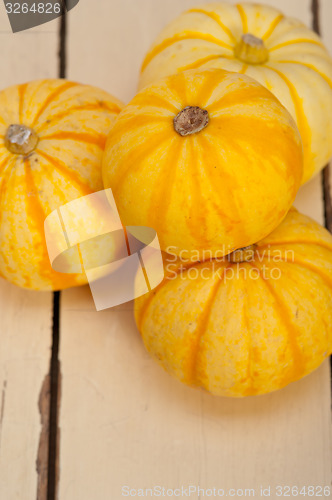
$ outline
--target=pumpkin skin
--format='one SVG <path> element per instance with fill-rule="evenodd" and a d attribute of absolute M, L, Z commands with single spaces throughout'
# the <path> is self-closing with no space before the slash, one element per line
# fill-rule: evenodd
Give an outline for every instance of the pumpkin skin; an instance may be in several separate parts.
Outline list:
<path fill-rule="evenodd" d="M 301 140 L 296 125 L 288 112 L 271 93 L 255 81 L 246 76 L 211 68 L 202 72 L 190 71 L 169 77 L 142 90 L 121 112 L 108 138 L 103 161 L 104 187 L 112 189 L 123 224 L 153 227 L 157 232 L 162 250 L 179 255 L 183 250 L 200 255 L 207 251 L 228 254 L 234 249 L 252 244 L 265 236 L 279 224 L 292 205 L 301 181 L 303 164 Z M 184 136 L 176 132 L 174 122 L 187 107 L 198 107 L 209 115 L 209 124 L 199 132 Z"/>
<path fill-rule="evenodd" d="M 298 20 L 284 16 L 279 10 L 265 5 L 246 3 L 235 5 L 222 2 L 217 2 L 190 9 L 172 22 L 162 31 L 152 46 L 143 63 L 140 84 L 141 88 L 160 78 L 189 69 L 216 67 L 249 75 L 273 92 L 292 115 L 296 121 L 302 137 L 304 148 L 304 169 L 303 184 L 324 167 L 332 156 L 332 143 L 330 139 L 332 132 L 332 60 L 319 37 Z M 265 44 L 261 47 L 241 42 L 242 36 L 249 33 Z"/>
<path fill-rule="evenodd" d="M 165 255 L 165 279 L 156 289 L 135 301 L 135 315 L 137 325 L 147 349 L 167 371 L 185 384 L 202 387 L 213 394 L 221 396 L 238 397 L 262 394 L 277 390 L 315 370 L 332 351 L 332 235 L 314 221 L 292 209 L 280 226 L 266 238 L 257 244 L 253 258 L 247 262 L 236 263 L 221 259 L 199 263 L 184 262 Z"/>
<path fill-rule="evenodd" d="M 0 92 L 0 200 L 1 205 L 0 226 L 0 272 L 2 277 L 21 287 L 37 290 L 58 290 L 82 284 L 87 282 L 85 273 L 67 274 L 54 271 L 51 267 L 46 247 L 44 228 L 44 220 L 55 209 L 73 200 L 103 189 L 101 170 L 101 160 L 107 136 L 122 106 L 121 102 L 103 91 L 89 86 L 58 79 L 33 81 L 25 84 L 10 87 Z M 9 151 L 7 142 L 10 125 L 20 125 L 30 128 L 37 137 L 37 144 L 32 151 L 25 151 L 22 155 Z M 94 251 L 98 251 L 98 246 L 92 245 Z"/>

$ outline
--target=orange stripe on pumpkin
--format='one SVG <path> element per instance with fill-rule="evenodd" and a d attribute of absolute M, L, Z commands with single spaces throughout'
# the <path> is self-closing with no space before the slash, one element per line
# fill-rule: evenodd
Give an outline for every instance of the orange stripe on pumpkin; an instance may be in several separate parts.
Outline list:
<path fill-rule="evenodd" d="M 26 189 L 26 200 L 27 218 L 31 233 L 34 235 L 34 241 L 36 241 L 36 235 L 39 236 L 37 245 L 41 253 L 41 257 L 38 263 L 39 272 L 40 276 L 48 282 L 52 284 L 52 287 L 56 288 L 56 283 L 54 279 L 46 247 L 44 235 L 44 223 L 46 215 L 38 197 L 38 190 L 35 184 L 32 173 L 29 159 L 25 158 L 24 161 Z M 30 280 L 29 275 L 24 277 L 28 281 Z"/>
<path fill-rule="evenodd" d="M 158 232 L 162 247 L 162 235 L 167 232 L 167 215 L 174 187 L 177 170 L 178 159 L 181 158 L 181 153 L 185 143 L 177 137 L 174 137 L 167 151 L 167 153 L 163 159 L 161 168 L 152 193 L 149 210 L 150 217 L 149 220 L 149 224 L 151 227 L 158 228 Z M 164 191 L 162 196 L 160 196 L 159 187 L 162 186 L 168 186 L 168 188 Z"/>
<path fill-rule="evenodd" d="M 182 33 L 173 35 L 173 37 L 166 39 L 161 43 L 152 49 L 147 55 L 142 65 L 141 71 L 143 71 L 152 60 L 153 58 L 164 50 L 177 42 L 187 40 L 194 39 L 206 41 L 214 44 L 229 50 L 233 50 L 231 46 L 223 42 L 217 38 L 211 35 L 193 31 L 187 31 Z"/>
<path fill-rule="evenodd" d="M 32 124 L 31 127 L 34 127 L 37 123 L 38 120 L 42 114 L 53 101 L 62 94 L 66 91 L 71 88 L 79 85 L 78 83 L 70 82 L 66 82 L 65 84 L 61 85 L 51 92 L 40 107 L 36 115 L 35 116 Z"/>
<path fill-rule="evenodd" d="M 182 109 L 186 106 L 188 105 L 187 86 L 187 81 L 184 73 L 177 73 L 179 74 L 175 75 L 176 81 L 175 86 L 173 82 L 169 85 L 169 89 L 173 94 L 178 101 L 181 108 Z"/>
<path fill-rule="evenodd" d="M 294 64 L 303 66 L 308 68 L 309 69 L 310 69 L 316 73 L 322 78 L 326 81 L 331 88 L 332 90 L 332 80 L 327 77 L 328 76 L 322 73 L 314 66 L 308 63 L 300 62 L 301 61 L 285 60 L 280 60 L 276 61 L 272 61 L 279 64 L 281 63 L 284 64 Z"/>
<path fill-rule="evenodd" d="M 330 276 L 324 274 L 318 267 L 313 264 L 309 263 L 309 262 L 296 259 L 291 259 L 293 260 L 285 260 L 287 261 L 280 260 L 280 262 L 283 262 L 289 264 L 295 264 L 312 272 L 320 277 L 324 282 L 327 286 L 329 288 L 332 290 L 332 277 L 328 277 Z"/>
<path fill-rule="evenodd" d="M 213 145 L 207 140 L 206 136 L 200 135 L 199 140 L 201 149 L 204 153 L 204 157 L 210 159 L 205 165 L 205 171 L 206 173 L 205 178 L 209 183 L 213 192 L 215 192 L 216 186 L 211 180 L 212 172 L 207 171 L 212 168 L 212 169 L 221 163 L 221 158 L 217 156 L 220 151 L 218 144 Z M 226 216 L 221 210 L 220 206 L 211 200 L 214 209 L 224 223 L 227 231 L 235 231 L 235 227 L 239 227 L 239 220 L 241 220 L 235 198 L 231 193 L 231 196 L 227 197 L 227 207 L 230 209 L 227 211 L 235 216 L 231 219 L 229 215 Z M 223 173 L 222 171 L 223 182 L 227 185 L 231 185 L 234 192 L 238 187 L 234 175 L 230 174 L 222 167 Z M 242 224 L 240 230 L 245 240 L 246 238 L 246 234 Z M 219 197 L 223 199 L 230 193 L 223 193 L 224 194 L 218 193 Z M 219 134 L 215 138 L 221 140 Z M 196 155 L 192 156 L 195 158 Z"/>
<path fill-rule="evenodd" d="M 328 288 L 332 291 L 332 279 L 328 276 L 324 274 L 321 270 L 314 265 L 307 262 L 296 260 L 293 260 L 289 261 L 280 261 L 286 263 L 295 264 L 303 268 L 313 272 L 313 274 L 314 274 L 320 277 L 320 278 L 327 287 Z M 327 343 L 326 350 L 328 354 L 331 354 L 331 344 L 329 340 L 329 338 L 326 339 Z M 325 324 L 326 326 L 326 324 L 323 318 L 324 325 Z M 327 326 L 326 327 L 328 330 Z"/>
<path fill-rule="evenodd" d="M 84 274 L 85 272 L 84 260 L 82 254 L 80 245 L 78 242 L 77 246 L 79 258 L 81 266 L 81 273 Z"/>
<path fill-rule="evenodd" d="M 200 107 L 205 107 L 209 99 L 213 93 L 215 89 L 219 86 L 222 80 L 220 76 L 220 78 L 211 78 L 210 74 L 211 73 L 207 72 L 205 74 L 205 78 L 202 85 L 199 90 L 196 99 L 199 106 Z M 224 77 L 223 80 L 227 77 L 227 73 L 224 73 Z M 220 70 L 220 74 L 222 74 L 224 70 Z"/>
<path fill-rule="evenodd" d="M 61 175 L 72 183 L 83 195 L 87 195 L 93 192 L 92 188 L 87 184 L 80 180 L 79 175 L 67 165 L 59 160 L 49 155 L 43 151 L 37 148 L 36 153 L 41 156 L 55 168 Z"/>
<path fill-rule="evenodd" d="M 8 166 L 9 161 L 13 158 L 9 155 L 7 155 L 5 159 L 0 164 L 0 176 L 2 176 L 3 176 L 5 172 L 6 166 Z M 0 185 L 3 180 L 3 179 L 4 178 L 0 177 Z"/>
<path fill-rule="evenodd" d="M 2 226 L 2 219 L 4 212 L 4 205 L 7 201 L 10 182 L 15 178 L 14 170 L 13 169 L 9 171 L 9 175 L 3 176 L 0 179 L 0 229 Z M 6 267 L 2 269 L 2 274 L 5 278 L 9 276 L 13 273 L 15 273 L 15 269 L 10 266 L 10 263 L 6 252 L 1 252 L 1 256 L 4 262 L 4 267 Z M 10 164 L 12 161 L 15 165 L 16 160 L 13 156 L 10 159 Z M 2 239 L 7 239 L 6 235 L 2 234 Z M 9 198 L 10 200 L 10 193 Z"/>
<path fill-rule="evenodd" d="M 276 28 L 285 17 L 283 14 L 279 14 L 271 24 L 269 28 L 266 32 L 261 38 L 265 41 L 272 35 Z"/>
<path fill-rule="evenodd" d="M 159 292 L 164 286 L 166 286 L 168 281 L 174 281 L 175 279 L 174 275 L 178 276 L 182 273 L 184 273 L 191 268 L 197 265 L 197 262 L 192 262 L 188 263 L 184 262 L 177 270 L 171 271 L 171 274 L 169 276 L 165 276 L 162 282 L 149 293 L 145 295 L 144 305 L 140 309 L 140 314 L 137 313 L 137 326 L 140 333 L 142 334 L 144 320 L 147 313 L 155 298 L 156 299 Z M 165 273 L 167 273 L 167 267 L 164 262 Z"/>
<path fill-rule="evenodd" d="M 235 56 L 229 55 L 222 55 L 216 54 L 214 55 L 206 56 L 206 57 L 196 60 L 192 63 L 188 64 L 185 66 L 179 68 L 178 71 L 181 72 L 188 70 L 194 69 L 198 69 L 199 68 L 208 62 L 219 59 L 224 59 L 233 60 Z"/>
<path fill-rule="evenodd" d="M 287 264 L 295 264 L 301 267 L 313 272 L 313 273 L 318 275 L 327 286 L 329 288 L 332 290 L 332 276 L 330 279 L 327 273 L 326 276 L 318 266 L 307 261 L 299 260 L 294 258 L 287 260 L 279 259 L 278 257 L 278 261 Z M 271 256 L 271 252 L 264 253 L 263 259 L 261 255 L 261 261 L 263 262 L 266 257 L 270 263 Z M 264 246 L 260 246 L 259 249 L 264 248 Z M 317 244 L 317 246 L 323 246 L 318 244 Z M 273 249 L 272 251 L 272 257 L 273 255 Z"/>
<path fill-rule="evenodd" d="M 241 4 L 236 4 L 236 7 L 239 13 L 241 19 L 243 31 L 244 34 L 248 33 L 248 23 L 247 16 Z"/>
<path fill-rule="evenodd" d="M 124 163 L 122 159 L 122 163 L 126 165 L 126 168 L 121 168 L 121 174 L 117 178 L 115 177 L 112 182 L 112 188 L 114 195 L 119 194 L 125 180 L 130 169 L 130 175 L 137 175 L 137 173 L 142 166 L 142 162 L 147 158 L 153 155 L 155 151 L 162 147 L 164 143 L 170 139 L 167 136 L 165 139 L 165 131 L 160 134 L 156 134 L 152 137 L 147 137 L 145 142 L 138 148 L 133 151 L 129 151 Z"/>
<path fill-rule="evenodd" d="M 289 374 L 285 369 L 285 374 L 283 382 L 283 386 L 301 377 L 305 372 L 305 365 L 303 355 L 295 337 L 295 332 L 299 330 L 294 325 L 291 320 L 289 311 L 280 296 L 268 280 L 263 278 L 262 269 L 257 263 L 254 267 L 249 261 L 248 263 L 253 269 L 258 268 L 259 272 L 259 276 L 272 296 L 274 300 L 274 307 L 281 319 L 288 333 L 288 342 L 292 352 L 293 360 L 293 364 L 291 372 Z"/>
<path fill-rule="evenodd" d="M 70 286 L 74 286 L 79 274 L 69 274 L 67 275 L 54 271 L 51 266 L 46 246 L 46 243 L 44 233 L 44 223 L 46 216 L 38 196 L 28 196 L 29 191 L 38 194 L 37 189 L 33 177 L 29 159 L 24 159 L 26 178 L 26 184 L 27 202 L 26 202 L 28 218 L 33 227 L 31 232 L 40 235 L 41 249 L 42 255 L 39 264 L 39 273 L 42 278 L 51 284 L 53 290 L 59 290 Z M 28 275 L 25 279 L 29 280 Z"/>
<path fill-rule="evenodd" d="M 15 157 L 9 155 L 2 163 L 0 167 L 1 168 L 0 175 L 0 229 L 2 226 L 2 219 L 4 211 L 3 206 L 6 200 L 7 188 L 8 183 L 10 178 L 13 171 L 10 172 L 8 176 L 4 176 L 4 169 L 8 166 L 8 162 L 15 161 Z M 7 271 L 13 271 L 9 267 L 9 262 L 5 252 L 2 252 L 2 257 L 7 267 Z"/>
<path fill-rule="evenodd" d="M 248 355 L 247 368 L 247 372 L 245 380 L 240 382 L 246 382 L 247 386 L 243 393 L 244 396 L 249 396 L 257 394 L 257 390 L 254 386 L 254 378 L 253 374 L 254 370 L 254 366 L 258 364 L 258 360 L 256 354 L 257 350 L 253 349 L 252 342 L 252 338 L 250 328 L 250 322 L 249 318 L 250 316 L 247 310 L 246 303 L 243 299 L 242 308 L 244 323 L 247 333 L 247 347 Z M 247 289 L 244 293 L 244 297 L 249 297 L 250 295 Z M 244 285 L 246 280 L 243 280 Z"/>
<path fill-rule="evenodd" d="M 49 127 L 54 126 L 54 124 L 62 119 L 72 115 L 75 111 L 101 111 L 106 110 L 111 113 L 117 114 L 120 112 L 120 108 L 115 105 L 113 109 L 109 107 L 103 106 L 97 103 L 93 104 L 94 103 L 89 103 L 78 106 L 74 106 L 69 108 L 62 112 L 55 114 L 50 117 L 49 123 L 46 121 L 42 123 L 40 127 L 36 126 L 34 130 L 38 133 L 43 130 L 47 129 Z"/>
<path fill-rule="evenodd" d="M 146 298 L 144 304 L 140 309 L 139 314 L 137 311 L 137 317 L 136 321 L 138 329 L 141 335 L 142 335 L 143 330 L 143 326 L 144 320 L 149 308 L 152 304 L 153 300 L 157 297 L 158 292 L 162 289 L 165 284 L 165 281 L 162 281 L 158 286 L 153 289 L 153 291 L 149 292 L 149 294 L 145 296 Z"/>
<path fill-rule="evenodd" d="M 187 11 L 189 13 L 199 13 L 204 15 L 210 18 L 215 21 L 218 25 L 229 37 L 232 41 L 234 43 L 236 43 L 236 39 L 234 35 L 228 27 L 223 23 L 222 22 L 219 16 L 214 12 L 210 12 L 203 9 L 195 8 L 194 8 Z"/>
<path fill-rule="evenodd" d="M 25 95 L 28 84 L 22 84 L 18 86 L 19 100 L 19 122 L 20 124 L 24 124 L 23 116 L 23 112 L 24 100 Z"/>
<path fill-rule="evenodd" d="M 304 158 L 311 158 L 312 153 L 311 148 L 311 132 L 306 115 L 303 108 L 303 101 L 299 96 L 297 91 L 295 87 L 283 73 L 276 69 L 270 66 L 265 65 L 266 68 L 274 72 L 284 81 L 288 88 L 295 107 L 296 114 L 297 120 L 297 125 L 299 129 L 302 139 L 304 151 Z"/>
<path fill-rule="evenodd" d="M 324 48 L 324 45 L 319 41 L 311 39 L 300 38 L 298 39 L 297 39 L 286 41 L 269 48 L 269 51 L 274 51 L 284 47 L 287 47 L 295 44 L 304 43 L 308 43 L 316 45 L 320 47 Z"/>
<path fill-rule="evenodd" d="M 243 74 L 245 74 L 248 68 L 248 64 L 243 64 L 243 65 L 240 71 L 238 71 L 238 73 Z"/>
<path fill-rule="evenodd" d="M 144 92 L 145 93 L 140 93 L 136 95 L 131 105 L 139 106 L 139 105 L 155 107 L 167 110 L 171 112 L 178 113 L 179 111 L 177 107 L 162 97 L 155 94 Z"/>
<path fill-rule="evenodd" d="M 247 85 L 245 89 L 235 85 L 232 88 L 230 87 L 227 88 L 227 92 L 218 100 L 209 105 L 208 108 L 209 113 L 214 113 L 219 111 L 227 107 L 231 107 L 239 105 L 239 104 L 243 105 L 252 103 L 253 104 L 257 103 L 259 99 L 263 101 L 267 98 L 279 104 L 279 102 L 276 97 L 271 94 L 267 89 L 263 89 L 261 86 L 255 85 Z"/>
<path fill-rule="evenodd" d="M 239 127 L 239 118 L 236 116 L 227 115 L 224 120 L 224 138 L 223 138 L 226 144 L 239 154 L 244 153 L 240 143 L 237 142 L 234 133 L 234 129 L 237 129 L 237 132 L 241 138 L 241 142 L 245 141 L 250 149 L 252 143 L 252 138 L 263 137 L 262 134 L 266 132 L 266 121 L 264 118 L 260 119 L 256 117 L 247 116 L 247 120 L 241 120 L 241 127 Z M 263 160 L 263 156 L 256 152 L 256 159 L 255 168 L 260 168 L 260 171 L 265 173 L 272 168 L 280 175 L 285 182 L 289 179 L 289 169 L 283 160 L 280 166 L 277 160 L 275 161 L 271 158 L 268 163 L 269 167 L 267 169 L 267 163 Z M 270 130 L 271 137 L 274 133 L 274 145 L 278 144 L 275 139 L 279 134 L 279 145 L 283 138 L 285 137 L 280 135 L 280 129 L 272 124 L 271 123 Z M 217 132 L 210 129 L 209 134 L 217 140 L 220 140 L 220 136 Z M 222 124 L 222 116 L 213 120 Z M 265 147 L 266 143 L 262 140 L 260 143 L 260 147 Z M 294 189 L 298 188 L 294 182 L 293 190 Z M 296 154 L 296 145 L 293 150 Z M 257 148 L 259 143 L 257 143 L 256 148 Z M 276 155 L 279 153 L 276 150 Z"/>
<path fill-rule="evenodd" d="M 94 145 L 99 147 L 102 151 L 105 147 L 107 137 L 104 135 L 93 136 L 93 135 L 87 133 L 71 132 L 64 131 L 62 132 L 54 133 L 46 136 L 40 137 L 40 142 L 44 140 L 71 140 L 75 141 Z"/>
<path fill-rule="evenodd" d="M 202 206 L 202 201 L 200 179 L 200 174 L 198 166 L 198 155 L 200 151 L 200 139 L 204 137 L 201 133 L 196 138 L 195 135 L 187 137 L 188 147 L 188 158 L 190 158 L 190 164 L 186 161 L 186 167 L 191 169 L 189 176 L 186 171 L 187 177 L 183 174 L 183 182 L 190 183 L 190 205 L 188 199 L 188 208 L 190 215 L 187 221 L 187 227 L 193 237 L 202 243 L 206 241 L 207 237 L 207 227 L 205 210 Z M 206 158 L 209 158 L 208 153 Z"/>
<path fill-rule="evenodd" d="M 231 265 L 227 265 L 223 271 L 223 273 L 221 277 L 217 279 L 216 283 L 213 285 L 208 298 L 204 306 L 203 312 L 200 314 L 197 327 L 194 333 L 195 337 L 192 348 L 191 353 L 190 365 L 190 370 L 188 374 L 189 378 L 188 383 L 192 385 L 199 385 L 197 378 L 197 367 L 199 359 L 200 344 L 201 344 L 204 335 L 207 331 L 208 324 L 211 314 L 214 305 L 219 291 L 221 286 L 223 282 L 223 277 L 227 269 L 231 267 Z"/>
<path fill-rule="evenodd" d="M 113 129 L 108 138 L 108 146 L 106 147 L 107 151 L 110 143 L 114 145 L 122 140 L 126 135 L 135 133 L 135 135 L 140 133 L 144 135 L 146 133 L 143 127 L 147 127 L 153 124 L 162 124 L 164 125 L 171 121 L 170 116 L 161 117 L 151 116 L 147 114 L 136 114 L 132 113 L 130 118 L 126 119 L 122 115 L 121 123 L 121 127 L 113 128 Z M 166 131 L 168 129 L 164 126 L 164 135 Z M 141 127 L 144 130 L 140 131 Z M 176 115 L 178 112 L 176 110 Z"/>
<path fill-rule="evenodd" d="M 3 213 L 3 205 L 5 201 L 5 194 L 6 194 L 8 178 L 2 176 L 0 180 L 0 228 L 1 226 L 2 219 Z M 3 255 L 3 256 L 6 261 L 5 256 L 5 255 Z"/>

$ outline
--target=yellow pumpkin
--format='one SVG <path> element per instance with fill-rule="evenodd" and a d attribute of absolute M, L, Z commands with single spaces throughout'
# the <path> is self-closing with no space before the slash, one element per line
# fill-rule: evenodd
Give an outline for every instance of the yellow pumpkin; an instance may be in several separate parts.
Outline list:
<path fill-rule="evenodd" d="M 22 287 L 39 290 L 58 290 L 87 282 L 85 273 L 71 274 L 58 273 L 52 270 L 46 247 L 44 231 L 44 221 L 52 211 L 73 200 L 102 189 L 101 160 L 107 136 L 122 106 L 119 101 L 105 92 L 96 88 L 68 81 L 53 79 L 55 80 L 41 80 L 10 87 L 0 92 L 0 274 L 9 281 Z"/>
<path fill-rule="evenodd" d="M 234 5 L 223 2 L 216 2 L 192 8 L 173 21 L 161 32 L 143 62 L 140 84 L 141 88 L 160 78 L 189 69 L 216 67 L 249 75 L 273 92 L 294 117 L 301 133 L 304 147 L 304 183 L 324 167 L 332 155 L 332 74 L 332 60 L 319 37 L 299 21 L 285 16 L 278 10 L 266 5 L 246 3 Z"/>
<path fill-rule="evenodd" d="M 150 226 L 157 231 L 162 251 L 178 254 L 183 250 L 200 255 L 207 251 L 227 254 L 237 248 L 254 243 L 272 231 L 285 216 L 292 204 L 301 181 L 303 164 L 300 136 L 293 120 L 288 112 L 270 92 L 251 78 L 217 69 L 202 71 L 190 71 L 167 78 L 142 90 L 121 112 L 108 138 L 103 161 L 104 186 L 112 189 L 124 225 Z"/>
<path fill-rule="evenodd" d="M 332 235 L 309 218 L 302 215 L 295 210 L 291 210 L 280 226 L 266 238 L 253 247 L 236 251 L 227 258 L 197 263 L 165 256 L 165 279 L 156 289 L 135 301 L 135 313 L 137 325 L 147 349 L 162 365 L 168 372 L 186 384 L 203 388 L 215 395 L 237 397 L 262 394 L 277 390 L 315 370 L 332 351 Z"/>

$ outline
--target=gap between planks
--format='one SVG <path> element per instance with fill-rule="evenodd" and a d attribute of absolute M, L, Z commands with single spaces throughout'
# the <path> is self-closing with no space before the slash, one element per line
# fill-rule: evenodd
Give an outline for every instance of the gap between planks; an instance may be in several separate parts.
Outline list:
<path fill-rule="evenodd" d="M 324 208 L 324 212 L 325 226 L 332 234 L 332 184 L 331 163 L 324 168 L 322 175 L 323 198 Z M 312 0 L 311 8 L 312 12 L 312 28 L 318 35 L 322 35 L 321 31 L 320 22 L 320 0 Z M 332 390 L 332 356 L 330 356 L 330 363 L 331 385 L 331 392 Z"/>
<path fill-rule="evenodd" d="M 50 396 L 49 415 L 50 423 L 49 427 L 48 458 L 48 477 L 47 500 L 56 500 L 58 497 L 59 471 L 60 432 L 59 423 L 59 411 L 61 399 L 61 370 L 59 358 L 60 326 L 60 308 L 61 292 L 55 292 L 53 298 L 53 321 L 52 350 L 50 370 Z M 60 19 L 59 38 L 59 68 L 58 70 L 59 78 L 66 78 L 66 52 L 67 30 L 67 14 L 66 5 L 64 1 L 62 15 Z"/>
<path fill-rule="evenodd" d="M 325 167 L 322 173 L 323 192 L 324 200 L 324 207 L 325 225 L 328 230 L 332 233 L 332 186 L 331 163 Z M 312 0 L 311 11 L 312 9 L 312 28 L 318 35 L 322 36 L 320 25 L 320 0 Z"/>
<path fill-rule="evenodd" d="M 57 490 L 59 479 L 59 449 L 60 431 L 58 421 L 61 396 L 61 374 L 59 356 L 60 324 L 60 292 L 55 292 L 53 298 L 53 312 L 52 351 L 50 367 L 49 384 L 50 388 L 49 403 L 49 423 L 47 469 L 48 473 L 47 490 L 47 496 L 42 497 L 41 500 L 57 500 Z"/>
<path fill-rule="evenodd" d="M 36 466 L 38 478 L 37 493 L 37 500 L 56 500 L 58 496 L 59 470 L 59 455 L 60 433 L 58 421 L 61 396 L 61 373 L 59 357 L 60 325 L 60 308 L 61 292 L 53 292 L 53 311 L 52 342 L 50 366 L 49 374 L 45 378 L 41 390 L 38 405 L 41 418 L 41 429 Z M 64 4 L 59 29 L 58 78 L 66 78 L 66 46 L 67 20 L 66 7 Z M 1 443 L 1 412 L 0 414 L 0 445 Z M 2 413 L 4 403 L 4 397 L 0 408 Z"/>
<path fill-rule="evenodd" d="M 38 491 L 37 500 L 56 500 L 59 480 L 59 457 L 60 431 L 58 423 L 61 392 L 61 374 L 59 356 L 60 328 L 60 292 L 55 292 L 53 304 L 53 338 L 50 374 L 46 376 L 41 392 L 39 403 L 42 427 L 37 463 L 38 477 Z M 327 229 L 332 233 L 332 203 L 331 166 L 327 165 L 322 174 L 322 179 L 324 198 L 325 224 Z M 66 57 L 67 23 L 66 10 L 60 20 L 59 43 L 59 78 L 66 78 Z M 320 25 L 320 9 L 319 0 L 312 0 L 311 6 L 312 16 L 312 28 L 316 33 L 321 34 Z M 0 413 L 0 447 L 1 445 L 1 415 L 5 400 L 5 385 L 2 394 Z M 48 454 L 44 453 L 46 448 Z"/>

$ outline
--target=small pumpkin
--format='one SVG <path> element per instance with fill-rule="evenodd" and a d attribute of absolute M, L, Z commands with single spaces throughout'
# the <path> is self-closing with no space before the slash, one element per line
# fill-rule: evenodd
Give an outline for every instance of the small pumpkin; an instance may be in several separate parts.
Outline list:
<path fill-rule="evenodd" d="M 205 251 L 210 251 L 212 256 L 223 249 L 224 254 L 257 241 L 273 230 L 285 216 L 292 204 L 301 181 L 303 164 L 301 139 L 295 124 L 289 113 L 269 91 L 249 77 L 217 69 L 201 71 L 189 71 L 169 77 L 142 90 L 121 112 L 108 138 L 103 161 L 104 187 L 112 189 L 124 225 L 150 226 L 157 231 L 162 250 L 177 254 L 184 250 L 197 254 L 198 259 Z"/>
<path fill-rule="evenodd" d="M 10 87 L 0 92 L 0 274 L 9 281 L 22 287 L 38 290 L 57 290 L 85 283 L 87 279 L 84 273 L 74 274 L 65 274 L 54 271 L 51 267 L 46 247 L 44 231 L 44 221 L 52 211 L 70 201 L 103 189 L 101 170 L 101 160 L 107 136 L 122 106 L 121 102 L 100 89 L 64 80 L 40 80 Z M 95 252 L 99 246 L 92 245 Z"/>
<path fill-rule="evenodd" d="M 152 46 L 143 63 L 140 84 L 141 88 L 160 78 L 189 69 L 216 67 L 249 75 L 273 92 L 292 115 L 296 121 L 302 137 L 304 148 L 304 183 L 327 164 L 332 155 L 332 120 L 332 60 L 319 37 L 299 21 L 285 16 L 278 10 L 269 6 L 256 3 L 241 3 L 234 5 L 224 2 L 215 2 L 192 8 L 170 23 L 160 34 Z"/>
<path fill-rule="evenodd" d="M 215 395 L 237 397 L 262 394 L 277 390 L 315 370 L 332 352 L 332 235 L 315 222 L 292 209 L 279 227 L 266 238 L 253 247 L 236 251 L 225 259 L 195 263 L 165 255 L 165 279 L 156 289 L 135 301 L 135 314 L 137 325 L 147 349 L 168 372 L 186 384 L 203 388 Z"/>

